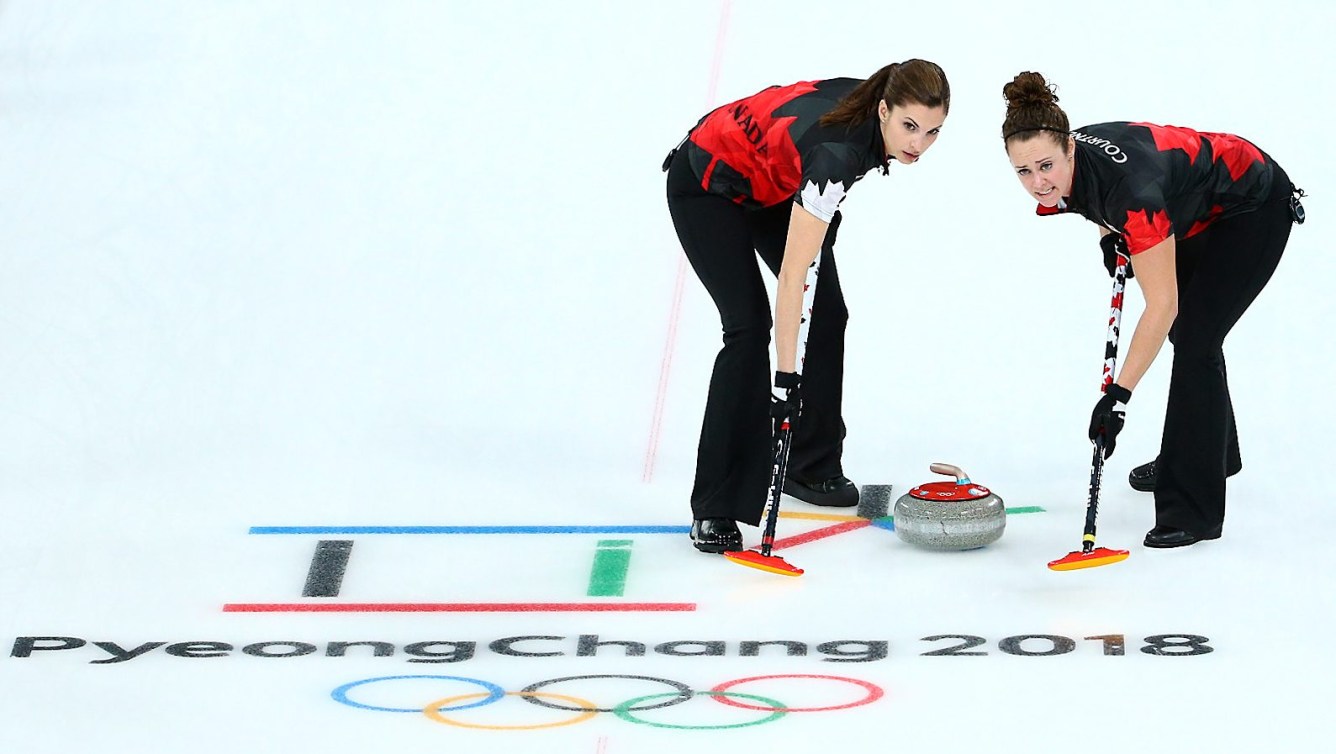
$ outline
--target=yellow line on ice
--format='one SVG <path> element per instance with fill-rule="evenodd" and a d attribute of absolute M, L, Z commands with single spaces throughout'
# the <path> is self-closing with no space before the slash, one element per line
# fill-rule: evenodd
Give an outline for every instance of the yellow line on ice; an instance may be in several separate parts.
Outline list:
<path fill-rule="evenodd" d="M 783 518 L 810 520 L 833 521 L 844 522 L 862 520 L 857 516 L 853 516 L 834 514 L 795 512 L 789 512 L 781 511 L 778 517 Z"/>

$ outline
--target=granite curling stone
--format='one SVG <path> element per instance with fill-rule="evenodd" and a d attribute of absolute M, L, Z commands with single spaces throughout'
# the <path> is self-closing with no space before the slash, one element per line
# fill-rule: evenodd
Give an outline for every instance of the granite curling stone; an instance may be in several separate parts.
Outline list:
<path fill-rule="evenodd" d="M 1003 500 L 988 489 L 972 482 L 960 468 L 949 464 L 935 463 L 930 466 L 932 472 L 956 477 L 954 482 L 929 482 L 914 488 L 898 499 L 894 507 L 894 528 L 899 538 L 910 544 L 933 550 L 965 550 L 983 547 L 998 540 L 1004 532 L 1006 515 Z"/>

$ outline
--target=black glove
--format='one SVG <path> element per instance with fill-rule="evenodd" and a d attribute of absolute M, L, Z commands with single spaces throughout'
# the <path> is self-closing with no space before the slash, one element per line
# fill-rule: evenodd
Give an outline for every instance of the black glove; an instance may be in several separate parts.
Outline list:
<path fill-rule="evenodd" d="M 1117 256 L 1119 251 L 1128 258 L 1126 278 L 1131 280 L 1134 276 L 1130 254 L 1128 254 L 1124 238 L 1118 234 L 1110 233 L 1101 237 L 1100 244 L 1103 254 L 1104 265 L 1110 277 L 1114 277 L 1117 264 Z"/>
<path fill-rule="evenodd" d="M 783 423 L 787 420 L 790 424 L 794 423 L 798 415 L 801 403 L 800 392 L 801 377 L 796 373 L 776 371 L 775 375 L 774 388 L 771 395 L 770 412 L 773 422 L 773 431 L 777 435 L 782 428 Z"/>
<path fill-rule="evenodd" d="M 1104 458 L 1108 459 L 1113 453 L 1116 443 L 1116 437 L 1123 427 L 1125 419 L 1125 404 L 1131 400 L 1132 392 L 1115 383 L 1111 383 L 1093 409 L 1089 429 L 1089 439 L 1093 442 L 1099 436 L 1103 434 Z"/>

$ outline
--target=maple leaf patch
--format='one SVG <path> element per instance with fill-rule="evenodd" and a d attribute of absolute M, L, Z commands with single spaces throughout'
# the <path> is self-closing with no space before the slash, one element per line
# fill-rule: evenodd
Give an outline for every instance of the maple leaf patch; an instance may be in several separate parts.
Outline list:
<path fill-rule="evenodd" d="M 814 181 L 809 180 L 800 193 L 803 207 L 813 214 L 827 222 L 831 222 L 838 207 L 848 191 L 842 181 L 829 181 L 823 191 Z"/>

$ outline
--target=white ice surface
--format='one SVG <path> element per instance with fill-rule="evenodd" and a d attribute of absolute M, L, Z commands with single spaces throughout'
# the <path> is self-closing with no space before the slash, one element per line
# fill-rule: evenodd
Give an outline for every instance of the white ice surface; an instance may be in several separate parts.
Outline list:
<path fill-rule="evenodd" d="M 605 754 L 760 751 L 1291 751 L 1326 734 L 1332 670 L 1332 357 L 1331 102 L 1331 3 L 1143 2 L 982 10 L 982 3 L 612 2 L 192 2 L 25 0 L 0 5 L 0 649 L 31 636 L 83 638 L 85 648 L 0 658 L 0 752 L 520 751 Z M 225 603 L 300 601 L 316 535 L 248 535 L 259 525 L 684 525 L 707 374 L 718 346 L 718 318 L 689 270 L 678 314 L 672 314 L 680 254 L 664 205 L 660 159 L 708 106 L 798 79 L 861 75 L 910 56 L 938 61 L 950 75 L 954 105 L 940 140 L 919 164 L 862 180 L 845 201 L 838 260 L 849 306 L 845 470 L 857 481 L 907 487 L 929 479 L 930 461 L 955 462 L 1014 505 L 1047 509 L 1011 518 L 1004 539 L 980 552 L 918 553 L 876 527 L 786 550 L 807 575 L 785 580 L 694 553 L 683 535 L 636 535 L 624 598 L 587 598 L 597 535 L 364 536 L 357 540 L 338 602 L 687 602 L 684 613 L 224 614 Z M 1003 84 L 1023 69 L 1054 79 L 1074 124 L 1128 118 L 1240 133 L 1270 152 L 1312 196 L 1277 273 L 1225 346 L 1246 467 L 1230 484 L 1226 538 L 1177 552 L 1141 548 L 1152 502 L 1120 481 L 1157 449 L 1170 360 L 1166 351 L 1137 391 L 1105 485 L 1099 543 L 1133 552 L 1118 566 L 1059 575 L 1043 564 L 1079 546 L 1090 454 L 1082 434 L 1099 377 L 1109 288 L 1087 223 L 1036 218 L 999 145 Z M 330 691 L 356 680 L 386 675 L 465 675 L 515 691 L 547 678 L 612 673 L 667 677 L 703 691 L 730 679 L 781 674 L 850 676 L 886 690 L 876 703 L 732 730 L 692 731 L 633 725 L 608 713 L 569 727 L 513 732 L 467 729 L 336 703 Z M 738 687 L 795 706 L 843 705 L 859 695 L 847 682 L 771 680 Z M 134 647 L 149 642 L 225 641 L 238 649 L 218 659 L 146 655 L 110 665 L 96 641 Z M 701 699 L 643 715 L 660 723 L 735 725 L 764 716 Z M 514 699 L 452 714 L 472 724 L 548 724 L 564 716 Z M 376 686 L 380 705 L 413 706 L 476 690 L 463 681 Z M 607 705 L 668 689 L 657 683 L 598 680 L 551 687 Z M 408 663 L 403 646 L 430 640 L 479 642 L 474 658 L 443 664 Z M 1072 637 L 1075 650 L 1052 658 L 1007 655 L 998 642 L 1026 633 Z M 1163 658 L 1138 651 L 1155 633 L 1209 636 L 1211 654 Z M 835 640 L 889 641 L 885 660 L 835 663 L 814 647 Z M 649 644 L 646 657 L 572 656 L 579 634 Z M 677 323 L 652 480 L 643 477 L 671 320 Z M 250 657 L 238 648 L 266 640 L 312 642 L 320 652 L 288 660 Z M 395 657 L 323 657 L 328 641 L 391 641 Z M 739 657 L 739 641 L 805 641 L 807 657 Z M 925 656 L 945 633 L 983 636 L 982 657 Z M 664 656 L 656 643 L 722 640 L 723 657 Z M 515 636 L 562 636 L 515 645 L 564 657 L 501 657 L 486 643 Z M 1105 656 L 1088 636 L 1126 634 L 1127 655 Z M 781 537 L 825 525 L 786 518 Z M 1141 306 L 1133 286 L 1126 332 Z"/>

